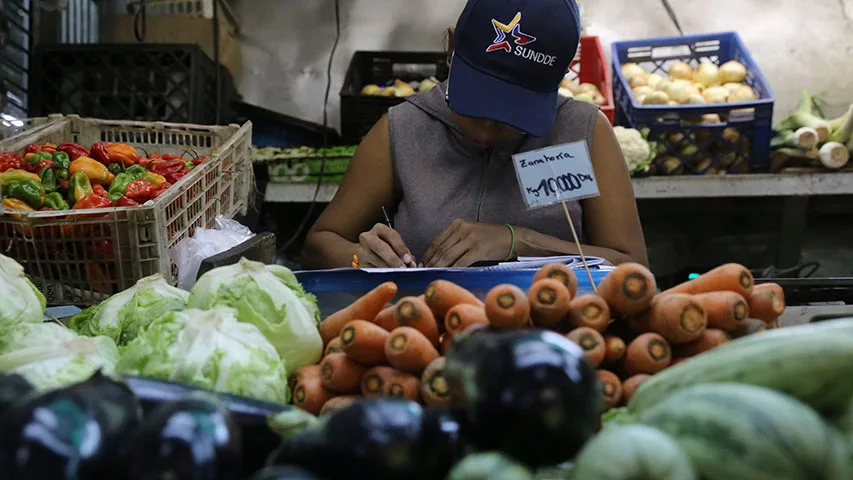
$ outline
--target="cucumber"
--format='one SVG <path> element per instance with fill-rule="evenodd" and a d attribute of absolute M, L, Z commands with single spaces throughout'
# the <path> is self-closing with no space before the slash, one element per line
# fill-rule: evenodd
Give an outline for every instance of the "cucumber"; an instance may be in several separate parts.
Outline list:
<path fill-rule="evenodd" d="M 793 398 L 766 388 L 740 384 L 721 383 L 694 386 L 676 393 L 640 416 L 640 422 L 660 429 L 674 438 L 690 458 L 700 477 L 709 480 L 747 479 L 752 480 L 849 480 L 848 452 L 841 436 L 812 409 Z"/>
<path fill-rule="evenodd" d="M 602 480 L 692 480 L 697 479 L 697 474 L 687 454 L 672 437 L 655 428 L 643 425 L 621 425 L 608 428 L 588 443 L 576 459 L 572 479 L 581 480 L 591 479 Z"/>
<path fill-rule="evenodd" d="M 679 389 L 698 384 L 724 382 L 743 383 L 767 387 L 793 396 L 822 412 L 829 413 L 843 410 L 853 394 L 853 382 L 848 381 L 853 374 L 853 335 L 839 335 L 835 333 L 817 331 L 800 335 L 772 335 L 785 329 L 758 335 L 745 341 L 734 341 L 665 370 L 642 383 L 628 403 L 629 411 L 636 415 L 654 406 Z"/>

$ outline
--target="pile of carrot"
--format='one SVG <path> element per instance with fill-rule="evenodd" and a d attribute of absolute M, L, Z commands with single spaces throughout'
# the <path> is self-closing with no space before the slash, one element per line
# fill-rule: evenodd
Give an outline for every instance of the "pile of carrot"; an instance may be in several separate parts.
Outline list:
<path fill-rule="evenodd" d="M 431 283 L 423 296 L 402 298 L 390 305 L 398 292 L 395 283 L 383 283 L 346 308 L 324 319 L 319 329 L 326 348 L 321 363 L 296 369 L 289 378 L 294 404 L 316 415 L 351 404 L 361 398 L 375 396 L 399 397 L 433 406 L 449 405 L 451 394 L 444 376 L 444 357 L 454 336 L 478 325 L 501 329 L 541 328 L 560 332 L 579 346 L 598 372 L 606 410 L 623 404 L 646 378 L 672 365 L 719 346 L 733 338 L 776 327 L 785 307 L 784 294 L 778 284 L 755 285 L 751 271 L 737 264 L 727 264 L 660 294 L 651 271 L 642 265 L 632 263 L 620 265 L 600 283 L 597 295 L 579 295 L 575 271 L 562 264 L 545 265 L 536 275 L 528 293 L 512 285 L 500 285 L 491 290 L 483 301 L 457 284 L 440 280 Z"/>

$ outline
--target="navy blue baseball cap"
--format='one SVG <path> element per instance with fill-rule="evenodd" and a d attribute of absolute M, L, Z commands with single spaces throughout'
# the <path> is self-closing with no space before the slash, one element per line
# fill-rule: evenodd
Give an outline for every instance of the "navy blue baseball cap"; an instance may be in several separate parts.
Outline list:
<path fill-rule="evenodd" d="M 454 38 L 455 51 L 451 63 L 447 94 L 451 109 L 463 116 L 493 120 L 509 125 L 531 135 L 539 137 L 546 135 L 554 125 L 558 100 L 558 89 L 574 58 L 580 41 L 580 16 L 577 0 L 469 0 L 457 23 Z"/>

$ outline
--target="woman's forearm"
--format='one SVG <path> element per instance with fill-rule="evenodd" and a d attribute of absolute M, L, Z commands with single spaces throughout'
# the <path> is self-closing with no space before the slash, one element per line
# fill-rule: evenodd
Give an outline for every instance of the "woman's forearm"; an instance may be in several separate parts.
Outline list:
<path fill-rule="evenodd" d="M 580 251 L 575 243 L 563 240 L 525 228 L 516 227 L 516 244 L 515 251 L 517 256 L 532 257 L 563 255 L 579 255 Z M 635 261 L 630 255 L 613 249 L 588 245 L 581 245 L 584 255 L 602 258 L 615 265 Z"/>
<path fill-rule="evenodd" d="M 310 232 L 306 239 L 301 262 L 306 269 L 316 270 L 320 269 L 347 268 L 352 266 L 353 256 L 357 252 L 358 245 L 347 240 L 341 236 L 333 232 L 325 231 Z"/>

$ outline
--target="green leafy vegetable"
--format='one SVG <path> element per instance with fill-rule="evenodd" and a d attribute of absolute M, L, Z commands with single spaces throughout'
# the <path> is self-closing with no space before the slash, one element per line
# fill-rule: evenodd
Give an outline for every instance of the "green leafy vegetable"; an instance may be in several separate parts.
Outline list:
<path fill-rule="evenodd" d="M 287 442 L 301 432 L 315 426 L 320 420 L 315 416 L 299 408 L 292 408 L 275 415 L 271 415 L 268 419 L 268 424 L 271 430 L 280 436 L 283 442 Z"/>
<path fill-rule="evenodd" d="M 162 276 L 158 274 L 141 279 L 131 288 L 115 295 L 99 305 L 85 310 L 70 319 L 69 327 L 82 335 L 91 336 L 103 335 L 111 338 L 120 345 L 125 345 L 136 337 L 141 326 L 154 320 L 168 312 L 183 310 L 189 297 L 189 292 L 170 286 Z"/>
<path fill-rule="evenodd" d="M 79 336 L 61 325 L 53 323 L 29 323 L 19 325 L 11 329 L 3 338 L 0 353 L 0 372 L 10 374 L 19 374 L 39 390 L 50 390 L 81 382 L 87 379 L 99 369 L 108 374 L 112 373 L 119 358 L 119 352 L 114 342 L 110 338 L 104 337 L 91 338 Z"/>
<path fill-rule="evenodd" d="M 191 309 L 180 312 L 170 312 L 141 329 L 138 336 L 125 347 L 117 369 L 120 373 L 146 376 L 191 384 L 210 389 L 273 402 L 286 403 L 289 399 L 285 367 L 274 348 L 254 325 L 238 322 L 235 311 L 224 307 L 217 307 L 208 311 Z"/>
<path fill-rule="evenodd" d="M 193 288 L 188 303 L 191 308 L 209 309 L 215 306 L 226 306 L 236 310 L 238 320 L 257 326 L 275 348 L 290 370 L 316 363 L 322 355 L 323 343 L 318 330 L 320 315 L 314 296 L 306 293 L 292 272 L 285 267 L 260 263 L 242 259 L 239 263 L 211 270 L 201 277 Z"/>
<path fill-rule="evenodd" d="M 5 329 L 21 323 L 42 323 L 46 302 L 45 298 L 35 287 L 26 276 L 22 266 L 10 258 L 0 254 L 0 329 Z"/>

